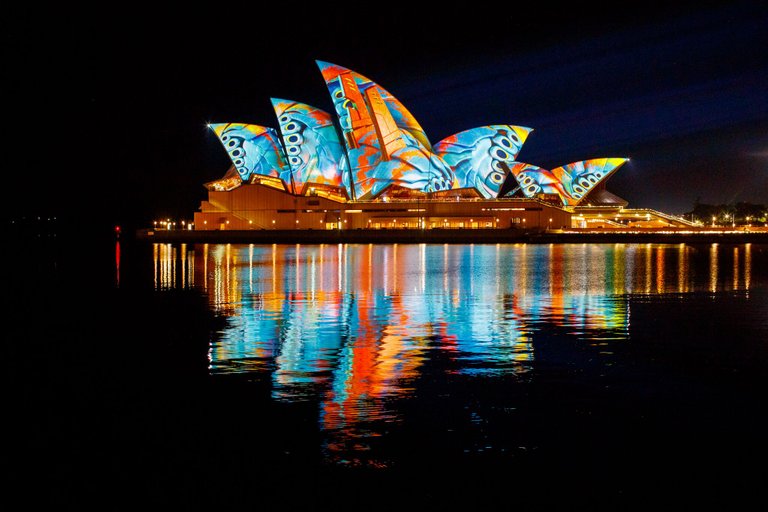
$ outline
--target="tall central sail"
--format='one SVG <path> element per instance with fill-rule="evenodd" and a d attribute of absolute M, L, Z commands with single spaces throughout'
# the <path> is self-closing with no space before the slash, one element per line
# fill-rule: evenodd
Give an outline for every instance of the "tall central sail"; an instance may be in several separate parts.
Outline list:
<path fill-rule="evenodd" d="M 431 145 L 425 132 L 416 119 L 399 100 L 378 84 L 366 77 L 356 72 L 341 66 L 317 60 L 317 63 L 321 70 L 329 70 L 336 74 L 340 74 L 344 72 L 349 72 L 354 79 L 360 91 L 364 93 L 371 88 L 375 89 L 378 94 L 386 105 L 392 116 L 398 128 L 408 133 L 427 149 L 431 149 Z M 324 77 L 326 72 L 323 71 Z"/>
<path fill-rule="evenodd" d="M 381 150 L 372 119 L 359 89 L 351 73 L 347 70 L 341 70 L 329 68 L 321 68 L 335 108 L 347 148 L 350 167 L 352 175 L 350 184 L 353 191 L 353 198 L 362 199 L 370 195 L 375 183 L 374 171 L 381 159 Z"/>
<path fill-rule="evenodd" d="M 334 103 L 347 146 L 354 190 L 356 199 L 373 198 L 391 186 L 397 186 L 427 192 L 446 190 L 452 187 L 453 174 L 447 164 L 431 150 L 423 132 L 407 110 L 385 90 L 361 75 L 340 66 L 317 61 Z"/>

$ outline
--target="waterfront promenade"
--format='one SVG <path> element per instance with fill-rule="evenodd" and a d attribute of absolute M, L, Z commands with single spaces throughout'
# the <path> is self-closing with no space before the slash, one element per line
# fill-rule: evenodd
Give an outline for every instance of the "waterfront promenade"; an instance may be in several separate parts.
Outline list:
<path fill-rule="evenodd" d="M 583 231 L 571 230 L 535 231 L 492 229 L 441 229 L 323 230 L 163 230 L 140 229 L 136 231 L 136 239 L 145 241 L 163 243 L 307 243 L 311 244 L 358 243 L 591 243 L 768 243 L 768 230 L 690 231 L 611 231 Z"/>

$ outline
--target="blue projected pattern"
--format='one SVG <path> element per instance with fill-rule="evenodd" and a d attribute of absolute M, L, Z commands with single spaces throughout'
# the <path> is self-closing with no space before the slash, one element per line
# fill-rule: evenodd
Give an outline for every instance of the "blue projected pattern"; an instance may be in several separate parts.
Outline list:
<path fill-rule="evenodd" d="M 451 168 L 455 175 L 455 188 L 475 187 L 485 198 L 496 198 L 509 172 L 509 167 L 514 161 L 528 135 L 533 130 L 529 128 L 507 125 L 492 125 L 467 130 L 446 138 L 435 145 L 434 150 Z"/>
<path fill-rule="evenodd" d="M 311 106 L 301 103 L 273 98 L 272 103 L 280 126 L 288 161 L 291 167 L 293 180 L 297 193 L 302 193 L 305 183 L 314 183 L 340 187 L 346 185 L 348 164 L 343 148 L 339 139 L 330 114 Z"/>
<path fill-rule="evenodd" d="M 550 171 L 536 166 L 520 162 L 514 162 L 510 170 L 519 184 L 526 197 L 534 197 L 540 193 L 551 194 L 557 194 L 565 205 L 573 206 L 580 203 L 596 185 L 615 172 L 618 168 L 630 159 L 624 158 L 602 158 L 576 162 L 556 168 Z"/>
<path fill-rule="evenodd" d="M 274 129 L 260 126 L 240 123 L 221 123 L 219 124 L 211 124 L 210 127 L 220 139 L 242 180 L 246 182 L 254 175 L 272 176 L 290 180 L 290 169 L 286 161 L 277 133 Z"/>

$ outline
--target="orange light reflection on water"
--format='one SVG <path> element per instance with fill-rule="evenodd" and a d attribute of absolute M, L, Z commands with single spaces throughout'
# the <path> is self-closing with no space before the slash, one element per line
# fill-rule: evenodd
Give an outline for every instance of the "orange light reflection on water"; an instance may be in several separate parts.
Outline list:
<path fill-rule="evenodd" d="M 396 421 L 386 402 L 389 398 L 406 396 L 412 391 L 428 358 L 438 350 L 450 361 L 473 363 L 455 371 L 476 373 L 491 372 L 523 377 L 531 370 L 537 327 L 545 323 L 587 342 L 602 346 L 627 337 L 629 313 L 627 294 L 687 293 L 698 288 L 716 292 L 719 286 L 718 271 L 723 249 L 714 244 L 704 249 L 683 245 L 630 244 L 510 245 L 317 245 L 204 245 L 202 250 L 153 244 L 154 286 L 159 290 L 196 284 L 206 291 L 213 310 L 228 319 L 228 327 L 217 334 L 209 349 L 212 373 L 271 371 L 274 398 L 290 400 L 312 396 L 320 398 L 320 427 L 340 434 L 330 448 L 347 449 L 361 440 L 350 432 L 369 421 Z M 748 244 L 724 253 L 734 259 L 731 289 L 749 288 L 752 277 L 752 249 Z M 691 260 L 699 254 L 704 257 L 699 267 L 699 285 L 691 284 L 695 273 Z M 601 332 L 601 339 L 592 340 L 591 331 Z M 608 348 L 599 354 L 610 357 Z"/>

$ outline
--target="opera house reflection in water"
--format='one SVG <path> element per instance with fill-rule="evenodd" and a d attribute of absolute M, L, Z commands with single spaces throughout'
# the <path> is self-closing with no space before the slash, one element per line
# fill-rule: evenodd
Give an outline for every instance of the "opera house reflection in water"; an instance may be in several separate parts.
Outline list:
<path fill-rule="evenodd" d="M 637 295 L 703 293 L 749 289 L 752 273 L 752 245 L 706 246 L 637 244 L 579 245 L 270 245 L 154 245 L 154 277 L 157 290 L 184 287 L 196 288 L 207 294 L 213 311 L 227 317 L 227 327 L 214 335 L 209 352 L 211 374 L 250 373 L 271 374 L 273 399 L 290 401 L 311 399 L 320 401 L 320 427 L 341 433 L 340 443 L 356 437 L 356 429 L 369 422 L 398 420 L 386 399 L 411 394 L 426 362 L 439 353 L 453 373 L 527 379 L 536 357 L 536 336 L 555 329 L 594 347 L 599 357 L 610 359 L 612 345 L 628 338 L 631 316 L 630 297 Z"/>

